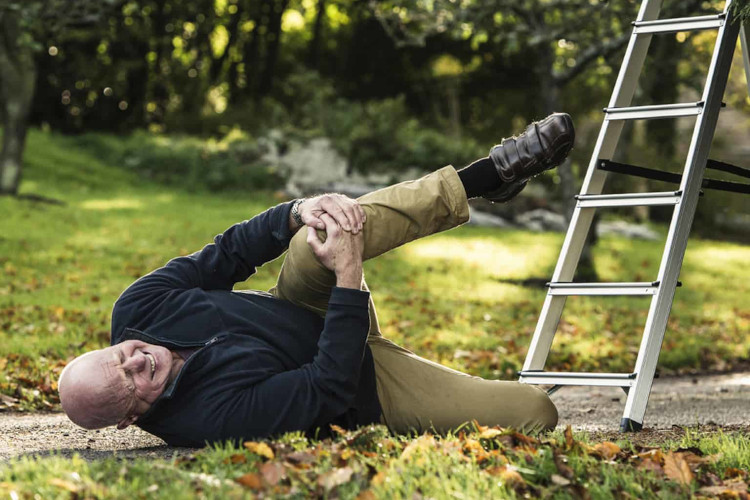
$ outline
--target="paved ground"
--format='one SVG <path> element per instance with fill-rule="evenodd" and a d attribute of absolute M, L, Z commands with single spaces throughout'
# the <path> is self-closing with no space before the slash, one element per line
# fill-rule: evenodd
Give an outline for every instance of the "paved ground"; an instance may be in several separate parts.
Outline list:
<path fill-rule="evenodd" d="M 77 452 L 89 460 L 114 454 L 119 457 L 170 458 L 177 454 L 187 454 L 194 450 L 168 447 L 160 440 L 134 427 L 119 432 L 113 428 L 94 431 L 88 431 L 74 427 L 63 414 L 0 414 L 0 461 L 14 456 L 55 452 L 68 457 Z M 657 379 L 651 395 L 645 425 L 654 432 L 671 432 L 675 426 L 715 425 L 730 428 L 747 427 L 750 413 L 750 372 L 725 375 Z M 596 388 L 568 387 L 560 390 L 552 397 L 559 409 L 561 427 L 570 424 L 577 428 L 609 434 L 618 430 L 625 399 L 624 392 L 618 388 Z"/>

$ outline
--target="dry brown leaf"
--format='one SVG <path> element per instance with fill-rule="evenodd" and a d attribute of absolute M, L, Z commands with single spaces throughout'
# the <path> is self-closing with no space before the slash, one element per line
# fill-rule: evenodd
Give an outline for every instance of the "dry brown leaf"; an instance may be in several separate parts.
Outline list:
<path fill-rule="evenodd" d="M 498 436 L 503 435 L 504 431 L 500 429 L 496 428 L 489 428 L 482 430 L 479 434 L 479 438 L 486 439 L 492 439 Z"/>
<path fill-rule="evenodd" d="M 642 459 L 648 459 L 653 461 L 661 465 L 664 463 L 664 456 L 663 452 L 659 449 L 652 449 L 638 454 L 637 456 Z"/>
<path fill-rule="evenodd" d="M 255 442 L 249 441 L 245 442 L 243 446 L 251 452 L 258 455 L 266 458 L 270 460 L 274 459 L 275 455 L 273 451 L 268 444 L 261 442 Z"/>
<path fill-rule="evenodd" d="M 331 423 L 330 427 L 332 431 L 339 435 L 343 436 L 347 434 L 347 431 L 341 427 L 337 425 Z"/>
<path fill-rule="evenodd" d="M 560 486 L 567 486 L 571 484 L 570 480 L 560 475 L 556 474 L 552 474 L 550 478 L 551 482 L 555 485 Z"/>
<path fill-rule="evenodd" d="M 385 470 L 381 470 L 375 474 L 371 480 L 371 484 L 376 486 L 381 484 L 385 481 L 387 474 Z"/>
<path fill-rule="evenodd" d="M 571 467 L 566 464 L 567 457 L 556 453 L 554 456 L 554 461 L 559 473 L 564 477 L 572 481 L 575 477 L 575 472 Z"/>
<path fill-rule="evenodd" d="M 246 463 L 247 459 L 247 457 L 243 454 L 234 454 L 224 460 L 223 463 L 226 464 L 242 464 Z"/>
<path fill-rule="evenodd" d="M 680 453 L 668 452 L 664 458 L 664 472 L 667 477 L 683 485 L 689 485 L 694 480 L 694 476 L 687 462 Z"/>
<path fill-rule="evenodd" d="M 375 495 L 370 489 L 360 492 L 356 498 L 356 500 L 376 500 L 376 496 Z"/>
<path fill-rule="evenodd" d="M 418 452 L 421 452 L 427 450 L 432 449 L 436 447 L 436 442 L 434 436 L 429 434 L 425 434 L 414 440 L 407 445 L 401 455 L 401 459 L 408 459 Z"/>
<path fill-rule="evenodd" d="M 301 451 L 287 454 L 284 459 L 288 462 L 294 465 L 305 465 L 313 463 L 317 461 L 316 457 L 312 454 L 308 452 Z"/>
<path fill-rule="evenodd" d="M 737 477 L 743 478 L 747 477 L 748 473 L 747 471 L 737 468 L 730 467 L 725 470 L 724 475 L 725 478 L 729 479 Z"/>
<path fill-rule="evenodd" d="M 567 426 L 564 432 L 565 442 L 566 447 L 567 449 L 571 449 L 575 445 L 575 441 L 573 437 L 573 434 L 571 425 L 567 425 Z"/>
<path fill-rule="evenodd" d="M 260 466 L 259 471 L 263 478 L 265 482 L 269 485 L 274 486 L 280 482 L 286 475 L 286 471 L 284 467 L 281 463 L 275 462 L 267 462 Z"/>
<path fill-rule="evenodd" d="M 498 475 L 502 482 L 513 489 L 517 491 L 525 489 L 526 485 L 525 481 L 518 471 L 511 467 L 505 466 L 504 469 Z"/>
<path fill-rule="evenodd" d="M 593 449 L 593 454 L 594 454 L 606 460 L 612 460 L 617 454 L 621 452 L 621 448 L 616 444 L 612 442 L 608 441 L 596 444 Z"/>
<path fill-rule="evenodd" d="M 262 479 L 260 475 L 256 473 L 249 473 L 235 479 L 235 483 L 236 482 L 244 486 L 253 490 L 259 490 L 263 488 L 263 484 Z"/>
<path fill-rule="evenodd" d="M 744 499 L 748 498 L 748 484 L 739 479 L 732 479 L 734 480 L 726 481 L 723 485 L 707 486 L 701 487 L 698 491 L 699 494 L 712 497 L 731 499 L 730 498 Z"/>
<path fill-rule="evenodd" d="M 49 480 L 49 484 L 56 487 L 66 490 L 73 494 L 77 494 L 80 490 L 79 486 L 72 482 L 65 480 L 57 478 L 53 478 Z"/>
<path fill-rule="evenodd" d="M 638 470 L 645 471 L 649 471 L 654 472 L 657 476 L 661 476 L 665 473 L 660 463 L 650 458 L 644 458 L 641 462 L 637 467 Z"/>
<path fill-rule="evenodd" d="M 329 492 L 336 487 L 349 482 L 354 472 L 351 467 L 341 467 L 333 470 L 319 477 L 318 484 L 324 488 L 326 492 Z"/>

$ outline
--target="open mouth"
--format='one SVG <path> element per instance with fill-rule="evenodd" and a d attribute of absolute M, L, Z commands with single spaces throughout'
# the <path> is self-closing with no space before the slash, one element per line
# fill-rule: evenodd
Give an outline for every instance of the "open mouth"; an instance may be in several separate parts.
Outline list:
<path fill-rule="evenodd" d="M 155 359 L 153 355 L 149 353 L 144 353 L 144 354 L 149 361 L 151 365 L 151 378 L 153 379 L 155 372 L 156 367 L 156 363 Z"/>

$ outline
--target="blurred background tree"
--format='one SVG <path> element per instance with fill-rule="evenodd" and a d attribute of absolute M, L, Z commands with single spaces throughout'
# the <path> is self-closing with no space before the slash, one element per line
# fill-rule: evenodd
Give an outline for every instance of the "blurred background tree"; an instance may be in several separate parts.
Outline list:
<path fill-rule="evenodd" d="M 567 110 L 576 117 L 581 139 L 569 162 L 542 180 L 561 213 L 569 213 L 601 120 L 600 109 L 607 102 L 640 1 L 587 0 L 380 0 L 85 0 L 0 0 L 0 21 L 3 27 L 0 54 L 4 142 L 2 157 L 2 192 L 17 191 L 26 118 L 33 124 L 68 134 L 109 133 L 190 134 L 219 140 L 240 129 L 244 148 L 218 158 L 220 167 L 209 167 L 214 155 L 187 148 L 195 171 L 212 170 L 210 189 L 234 187 L 244 165 L 265 161 L 262 141 L 272 130 L 280 133 L 275 145 L 283 153 L 290 137 L 300 142 L 325 136 L 346 161 L 350 172 L 398 172 L 410 166 L 425 170 L 447 163 L 459 166 L 486 152 L 489 146 L 554 110 Z M 655 37 L 637 98 L 643 102 L 674 102 L 701 85 L 707 66 L 705 34 Z M 636 162 L 649 152 L 649 163 L 674 163 L 681 142 L 675 120 L 662 120 L 627 128 L 624 137 L 636 147 L 624 148 L 622 160 Z M 715 12 L 724 2 L 693 0 L 664 0 L 663 16 L 677 17 Z M 143 151 L 120 152 L 123 165 L 142 168 L 148 149 L 143 141 Z M 645 182 L 617 180 L 627 190 L 646 189 Z M 159 175 L 175 177 L 184 173 L 174 162 L 174 173 L 165 166 Z M 644 220 L 654 217 L 648 211 L 630 214 Z M 747 101 L 736 102 L 746 112 Z"/>

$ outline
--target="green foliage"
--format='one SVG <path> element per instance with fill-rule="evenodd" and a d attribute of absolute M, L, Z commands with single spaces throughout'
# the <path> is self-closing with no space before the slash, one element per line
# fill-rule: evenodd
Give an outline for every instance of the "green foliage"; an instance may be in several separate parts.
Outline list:
<path fill-rule="evenodd" d="M 100 159 L 119 165 L 145 179 L 172 186 L 179 186 L 192 191 L 208 190 L 212 191 L 276 189 L 283 185 L 284 179 L 276 169 L 262 158 L 264 150 L 252 137 L 234 130 L 220 140 L 205 140 L 184 136 L 168 136 L 138 131 L 120 139 L 110 135 L 90 133 L 77 137 L 73 142 L 75 146 L 93 154 Z"/>
<path fill-rule="evenodd" d="M 750 0 L 735 0 L 732 5 L 732 10 L 738 21 L 745 21 L 750 19 Z"/>

